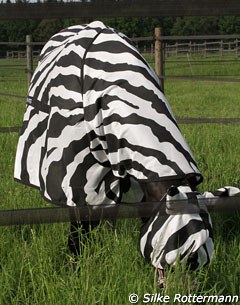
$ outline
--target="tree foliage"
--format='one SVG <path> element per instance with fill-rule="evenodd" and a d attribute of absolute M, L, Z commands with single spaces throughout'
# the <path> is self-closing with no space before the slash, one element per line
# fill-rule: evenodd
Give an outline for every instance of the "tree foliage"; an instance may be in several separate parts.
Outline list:
<path fill-rule="evenodd" d="M 158 26 L 162 27 L 164 35 L 174 35 L 221 34 L 240 34 L 240 17 L 234 17 L 230 16 L 228 17 L 165 17 L 159 18 L 143 17 L 139 18 L 135 17 L 113 18 L 100 18 L 104 23 L 119 30 L 130 37 L 135 37 L 152 36 L 154 32 L 154 28 Z M 92 21 L 93 20 L 84 18 L 80 19 L 70 19 L 32 20 L 0 21 L 0 41 L 24 41 L 26 35 L 31 34 L 34 41 L 47 41 L 53 34 L 66 27 L 71 25 L 85 23 Z"/>
<path fill-rule="evenodd" d="M 219 28 L 220 18 L 214 17 L 183 17 L 185 18 L 177 17 L 171 29 L 170 35 L 203 35 L 219 34 Z"/>

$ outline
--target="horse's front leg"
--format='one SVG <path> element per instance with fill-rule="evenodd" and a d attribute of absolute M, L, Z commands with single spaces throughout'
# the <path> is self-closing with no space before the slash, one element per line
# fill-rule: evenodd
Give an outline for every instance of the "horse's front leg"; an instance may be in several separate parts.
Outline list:
<path fill-rule="evenodd" d="M 89 235 L 90 230 L 94 228 L 100 224 L 100 221 L 96 221 L 88 222 L 90 221 L 79 222 L 73 221 L 75 222 L 71 222 L 69 231 L 68 242 L 68 248 L 70 252 L 75 258 L 80 255 L 84 246 Z"/>

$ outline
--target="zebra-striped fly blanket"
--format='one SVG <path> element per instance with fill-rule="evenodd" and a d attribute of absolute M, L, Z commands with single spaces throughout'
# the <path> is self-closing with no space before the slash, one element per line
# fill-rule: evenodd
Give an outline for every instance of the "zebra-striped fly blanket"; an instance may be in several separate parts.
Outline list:
<path fill-rule="evenodd" d="M 27 100 L 27 106 L 17 149 L 14 175 L 16 180 L 39 189 L 45 199 L 55 204 L 74 206 L 84 204 L 98 205 L 103 204 L 113 204 L 119 202 L 124 191 L 130 182 L 129 177 L 137 181 L 145 182 L 158 181 L 166 179 L 190 179 L 196 185 L 201 182 L 202 177 L 192 154 L 178 127 L 168 103 L 160 88 L 159 80 L 151 68 L 126 36 L 97 21 L 86 25 L 79 25 L 70 27 L 53 36 L 46 44 L 41 53 L 38 65 L 31 80 Z"/>
<path fill-rule="evenodd" d="M 45 199 L 57 205 L 79 206 L 83 204 L 95 205 L 106 204 L 114 204 L 120 202 L 123 193 L 135 185 L 153 182 L 176 180 L 195 186 L 203 180 L 192 154 L 176 122 L 169 105 L 160 88 L 159 80 L 151 68 L 126 36 L 100 22 L 96 21 L 86 25 L 73 26 L 63 30 L 52 37 L 46 44 L 41 52 L 38 65 L 33 75 L 28 92 L 26 109 L 16 154 L 14 176 L 17 181 L 38 188 Z M 213 250 L 211 219 L 206 210 L 194 215 L 168 215 L 161 217 L 158 213 L 147 221 L 141 230 L 140 245 L 142 254 L 156 267 L 161 269 L 166 265 L 175 263 L 179 253 L 181 258 L 188 257 L 192 264 L 208 263 Z M 188 198 L 191 188 L 178 188 L 174 194 L 172 187 L 167 195 L 167 199 Z"/>

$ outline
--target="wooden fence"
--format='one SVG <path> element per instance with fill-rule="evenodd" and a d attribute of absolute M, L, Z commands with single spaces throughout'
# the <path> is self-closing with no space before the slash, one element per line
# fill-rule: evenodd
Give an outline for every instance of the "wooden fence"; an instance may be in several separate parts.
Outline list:
<path fill-rule="evenodd" d="M 208 56 L 217 56 L 232 55 L 239 56 L 240 54 L 240 42 L 239 38 L 234 40 L 225 42 L 223 40 L 217 41 L 206 41 L 199 43 L 190 41 L 188 42 L 181 43 L 177 42 L 173 44 L 170 44 L 166 43 L 165 46 L 165 56 L 168 57 L 174 55 L 177 57 L 186 57 L 186 53 L 188 56 L 197 55 L 201 55 L 206 58 Z"/>
<path fill-rule="evenodd" d="M 179 16 L 240 16 L 240 1 L 238 0 L 183 0 L 160 0 L 123 0 L 119 1 L 101 0 L 92 0 L 90 1 L 49 1 L 45 2 L 37 1 L 34 3 L 28 3 L 28 1 L 11 3 L 4 3 L 0 4 L 0 19 L 40 19 L 73 18 L 86 18 L 113 17 L 142 17 Z"/>
<path fill-rule="evenodd" d="M 189 57 L 200 56 L 205 58 L 209 56 L 217 56 L 221 57 L 229 55 L 239 58 L 240 52 L 240 35 L 216 35 L 168 36 L 163 36 L 160 28 L 156 28 L 153 35 L 149 37 L 140 37 L 132 39 L 135 44 L 140 46 L 140 52 L 146 55 L 153 55 L 155 70 L 160 80 L 162 89 L 164 90 L 164 80 L 167 76 L 165 74 L 164 68 L 166 60 L 171 59 L 173 56 L 179 58 L 184 57 L 189 60 Z M 26 42 L 17 43 L 11 42 L 0 42 L 0 45 L 16 45 L 20 46 L 26 50 L 16 51 L 7 51 L 6 56 L 8 59 L 17 58 L 19 59 L 26 58 L 27 65 L 25 69 L 27 73 L 28 84 L 29 83 L 33 73 L 33 62 L 34 58 L 39 56 L 40 50 L 45 43 L 46 42 L 32 42 L 31 36 L 27 35 L 26 38 Z M 224 78 L 223 81 L 240 81 L 238 78 Z M 199 76 L 194 77 L 193 75 L 189 76 L 193 79 L 200 80 Z M 213 80 L 209 76 L 207 80 Z M 35 50 L 37 46 L 39 50 Z M 185 75 L 184 78 L 189 77 Z"/>
<path fill-rule="evenodd" d="M 6 59 L 24 59 L 28 56 L 27 55 L 26 51 L 7 51 L 6 54 Z M 33 51 L 33 58 L 38 58 L 40 53 L 39 49 L 38 51 Z"/>
<path fill-rule="evenodd" d="M 165 63 L 173 63 L 174 66 L 179 63 L 182 65 L 187 64 L 212 64 L 216 65 L 223 63 L 224 65 L 233 64 L 240 64 L 239 55 L 240 39 L 240 35 L 194 36 L 161 36 L 161 29 L 156 28 L 153 36 L 149 37 L 140 37 L 132 39 L 136 45 L 141 44 L 141 52 L 152 56 L 153 61 L 152 63 L 155 67 L 156 72 L 161 82 L 162 89 L 164 89 L 164 79 L 184 79 L 196 81 L 204 80 L 207 81 L 240 82 L 240 72 L 238 76 L 216 77 L 216 75 L 201 76 L 197 75 L 165 75 Z M 16 45 L 21 46 L 22 51 L 18 57 L 20 61 L 14 64 L 6 62 L 0 65 L 0 71 L 4 69 L 19 70 L 26 72 L 29 83 L 34 69 L 34 62 L 35 48 L 41 49 L 45 42 L 32 42 L 30 36 L 26 36 L 26 42 L 16 43 L 13 42 L 9 43 L 0 42 L 0 45 Z M 201 118 L 177 117 L 178 123 L 189 124 L 233 124 L 240 125 L 240 118 L 235 118 L 222 119 Z M 19 132 L 19 126 L 12 127 L 1 127 L 0 132 Z M 9 93 L 0 93 L 0 96 L 6 96 L 25 101 L 25 97 L 16 95 Z M 218 55 L 218 59 L 193 58 L 195 54 L 207 56 Z M 0 76 L 0 82 L 8 81 L 4 75 Z M 228 58 L 220 58 L 230 53 L 234 59 Z M 11 81 L 16 81 L 16 77 L 12 76 Z M 24 81 L 23 76 L 20 81 Z M 186 58 L 182 59 L 183 55 Z"/>

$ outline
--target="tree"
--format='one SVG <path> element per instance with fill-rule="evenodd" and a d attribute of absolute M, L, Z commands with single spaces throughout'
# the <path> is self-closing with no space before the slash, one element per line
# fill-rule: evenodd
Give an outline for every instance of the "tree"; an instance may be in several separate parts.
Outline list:
<path fill-rule="evenodd" d="M 15 21 L 1 21 L 1 31 L 5 37 L 1 37 L 0 40 L 2 41 L 6 41 L 21 42 L 25 41 L 25 36 L 29 34 L 32 34 L 37 25 L 38 25 L 39 21 L 35 20 L 17 20 Z"/>
<path fill-rule="evenodd" d="M 172 35 L 201 35 L 214 34 L 218 34 L 219 32 L 218 18 L 216 17 L 177 17 L 175 22 L 172 27 L 170 33 Z"/>
<path fill-rule="evenodd" d="M 62 29 L 64 24 L 62 20 L 58 19 L 43 19 L 38 25 L 36 29 L 33 32 L 33 36 L 35 41 L 46 41 L 53 35 Z"/>
<path fill-rule="evenodd" d="M 240 32 L 240 17 L 238 16 L 228 16 L 220 18 L 219 19 L 219 30 L 220 34 L 239 34 Z"/>

